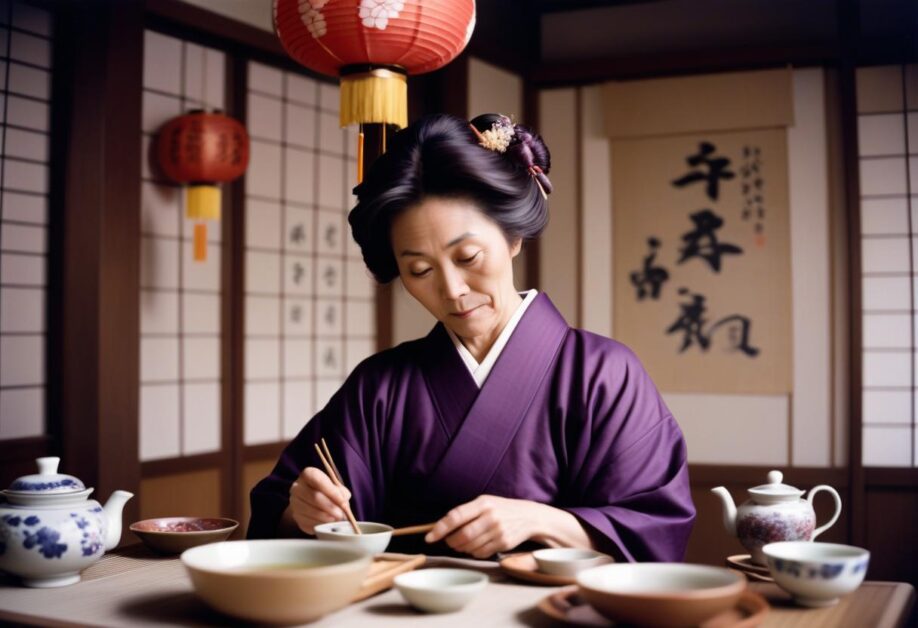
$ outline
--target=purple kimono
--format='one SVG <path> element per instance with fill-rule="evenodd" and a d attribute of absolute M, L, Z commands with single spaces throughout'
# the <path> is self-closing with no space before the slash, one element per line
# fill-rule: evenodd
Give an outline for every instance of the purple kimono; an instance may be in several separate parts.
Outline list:
<path fill-rule="evenodd" d="M 402 344 L 368 358 L 355 369 L 338 392 L 285 449 L 271 474 L 252 489 L 249 538 L 273 537 L 288 500 L 289 486 L 305 466 L 323 468 L 312 446 L 324 436 L 352 495 L 352 507 L 356 518 L 402 526 L 436 521 L 452 508 L 483 494 L 531 500 L 564 509 L 576 516 L 599 548 L 624 561 L 681 561 L 695 516 L 690 493 L 685 444 L 679 427 L 634 353 L 618 342 L 569 326 L 543 292 L 528 307 L 480 391 L 441 323 L 424 338 Z"/>

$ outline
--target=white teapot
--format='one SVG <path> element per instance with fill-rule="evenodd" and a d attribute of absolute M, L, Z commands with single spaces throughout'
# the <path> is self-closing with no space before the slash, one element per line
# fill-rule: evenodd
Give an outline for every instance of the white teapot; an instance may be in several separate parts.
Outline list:
<path fill-rule="evenodd" d="M 75 477 L 57 473 L 60 457 L 37 458 L 39 473 L 18 478 L 7 489 L 0 492 L 6 501 L 0 503 L 0 569 L 21 578 L 26 586 L 47 588 L 69 585 L 79 581 L 81 571 L 97 561 L 105 552 L 117 546 L 121 536 L 123 506 L 134 494 L 120 490 L 114 491 L 103 508 L 97 501 L 88 499 L 94 488 L 87 488 Z"/>
<path fill-rule="evenodd" d="M 751 498 L 736 508 L 728 490 L 721 486 L 710 490 L 722 500 L 724 526 L 728 533 L 737 537 L 743 546 L 750 551 L 752 563 L 766 565 L 762 547 L 769 543 L 783 541 L 811 541 L 834 524 L 839 517 L 842 507 L 840 496 L 835 489 L 827 485 L 813 487 L 806 499 L 802 499 L 804 491 L 783 483 L 783 473 L 773 470 L 768 473 L 768 483 L 746 490 Z M 835 511 L 829 522 L 817 528 L 813 502 L 814 496 L 821 491 L 826 491 L 834 498 Z"/>

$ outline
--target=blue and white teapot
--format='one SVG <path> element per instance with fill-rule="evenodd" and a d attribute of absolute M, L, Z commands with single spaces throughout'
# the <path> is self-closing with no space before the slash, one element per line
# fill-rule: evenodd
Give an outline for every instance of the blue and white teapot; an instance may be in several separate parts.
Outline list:
<path fill-rule="evenodd" d="M 0 491 L 5 501 L 0 501 L 0 570 L 19 577 L 26 586 L 47 588 L 74 584 L 80 580 L 80 572 L 94 563 L 107 551 L 117 546 L 121 536 L 123 506 L 134 494 L 120 490 L 114 491 L 103 508 L 97 501 L 88 499 L 94 489 L 85 487 L 80 480 L 72 476 L 57 473 L 60 457 L 44 457 L 36 459 L 40 473 L 21 477 L 13 482 L 8 489 Z"/>

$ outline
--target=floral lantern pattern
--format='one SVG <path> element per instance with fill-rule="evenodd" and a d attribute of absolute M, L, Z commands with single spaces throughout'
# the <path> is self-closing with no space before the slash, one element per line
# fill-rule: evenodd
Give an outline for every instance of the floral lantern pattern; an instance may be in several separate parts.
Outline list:
<path fill-rule="evenodd" d="M 231 181 L 244 174 L 249 160 L 249 137 L 243 125 L 220 112 L 206 112 L 198 110 L 172 119 L 160 129 L 157 139 L 157 153 L 159 165 L 166 176 L 177 183 L 187 184 L 186 215 L 189 219 L 199 221 L 194 228 L 194 261 L 204 261 L 206 257 L 206 225 L 203 220 L 220 220 L 221 192 L 218 183 Z"/>
<path fill-rule="evenodd" d="M 470 39 L 475 25 L 475 0 L 273 0 L 275 31 L 288 54 L 299 63 L 319 73 L 341 77 L 340 123 L 342 127 L 351 124 L 375 123 L 392 124 L 400 128 L 407 126 L 407 75 L 419 74 L 435 70 L 447 64 L 462 52 Z"/>

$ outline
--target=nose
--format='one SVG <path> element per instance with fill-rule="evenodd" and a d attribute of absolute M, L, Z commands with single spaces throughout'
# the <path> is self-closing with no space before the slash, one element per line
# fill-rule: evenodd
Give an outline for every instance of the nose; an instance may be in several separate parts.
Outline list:
<path fill-rule="evenodd" d="M 467 294 L 470 290 L 465 280 L 462 272 L 454 266 L 450 265 L 446 265 L 443 269 L 441 276 L 441 291 L 444 297 L 449 300 L 457 300 Z"/>

